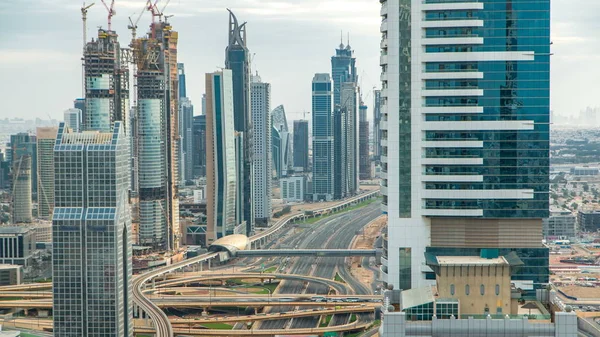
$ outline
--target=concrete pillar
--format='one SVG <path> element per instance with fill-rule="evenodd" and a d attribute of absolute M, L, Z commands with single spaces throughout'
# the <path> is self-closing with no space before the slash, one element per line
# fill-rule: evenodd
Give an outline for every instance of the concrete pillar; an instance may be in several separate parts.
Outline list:
<path fill-rule="evenodd" d="M 203 266 L 204 262 L 200 261 L 202 262 L 199 262 L 199 271 L 202 272 L 203 270 Z"/>
<path fill-rule="evenodd" d="M 202 313 L 200 314 L 204 317 L 208 316 L 208 311 L 206 307 L 204 307 Z"/>

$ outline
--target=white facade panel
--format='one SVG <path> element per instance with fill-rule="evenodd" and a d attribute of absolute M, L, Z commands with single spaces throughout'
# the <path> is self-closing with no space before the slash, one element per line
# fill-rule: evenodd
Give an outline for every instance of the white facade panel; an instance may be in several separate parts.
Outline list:
<path fill-rule="evenodd" d="M 471 19 L 469 20 L 436 20 L 426 21 L 422 22 L 422 28 L 441 28 L 462 27 L 484 27 L 484 20 Z"/>
<path fill-rule="evenodd" d="M 425 182 L 483 182 L 483 175 L 425 175 L 422 180 Z"/>
<path fill-rule="evenodd" d="M 522 121 L 441 121 L 423 122 L 422 130 L 450 130 L 463 131 L 474 130 L 479 131 L 484 130 L 488 131 L 501 130 L 534 130 L 534 121 Z"/>
<path fill-rule="evenodd" d="M 423 75 L 423 79 L 427 80 L 428 79 L 483 79 L 483 72 L 429 72 L 424 74 Z"/>
<path fill-rule="evenodd" d="M 453 106 L 449 107 L 423 107 L 417 108 L 420 112 L 425 114 L 430 113 L 437 113 L 435 114 L 444 113 L 456 114 L 459 113 L 483 113 L 483 107 L 473 106 Z"/>
<path fill-rule="evenodd" d="M 423 190 L 423 198 L 440 199 L 533 199 L 534 194 L 533 190 L 529 189 L 517 190 L 506 189 L 502 190 Z"/>
<path fill-rule="evenodd" d="M 425 4 L 421 4 L 421 10 L 424 11 L 450 10 L 462 10 L 475 9 L 475 10 L 484 8 L 484 4 L 475 2 L 466 2 L 462 3 L 458 2 L 454 2 L 450 3 L 439 3 Z M 411 6 L 415 7 L 414 0 Z"/>
<path fill-rule="evenodd" d="M 454 96 L 483 96 L 485 92 L 481 89 L 446 89 L 444 90 L 422 90 L 421 92 L 423 97 L 438 97 L 443 96 L 441 97 Z"/>
<path fill-rule="evenodd" d="M 454 45 L 458 44 L 463 45 L 478 45 L 484 43 L 484 39 L 480 37 L 445 37 L 443 38 L 427 38 L 423 39 L 422 45 Z"/>
<path fill-rule="evenodd" d="M 424 141 L 423 143 L 425 148 L 483 148 L 483 141 Z"/>
<path fill-rule="evenodd" d="M 468 210 L 462 209 L 423 209 L 423 215 L 428 216 L 447 216 L 470 217 L 478 217 L 483 216 L 483 210 L 479 209 Z"/>
<path fill-rule="evenodd" d="M 494 51 L 496 52 L 472 52 L 432 53 L 425 53 L 422 60 L 424 62 L 455 62 L 462 61 L 460 62 L 479 61 L 534 61 L 534 51 L 506 51 L 500 52 Z"/>
<path fill-rule="evenodd" d="M 483 158 L 425 158 L 421 161 L 423 165 L 483 165 Z"/>

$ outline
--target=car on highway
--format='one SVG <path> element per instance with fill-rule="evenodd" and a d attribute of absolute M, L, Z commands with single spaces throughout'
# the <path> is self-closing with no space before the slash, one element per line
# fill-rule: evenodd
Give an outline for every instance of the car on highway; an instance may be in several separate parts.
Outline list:
<path fill-rule="evenodd" d="M 279 298 L 279 301 L 282 302 L 292 302 L 295 300 L 292 298 L 282 297 L 284 298 Z"/>
<path fill-rule="evenodd" d="M 314 296 L 310 298 L 312 299 L 311 300 L 315 302 L 322 302 L 326 301 L 326 298 L 322 296 Z"/>
<path fill-rule="evenodd" d="M 360 299 L 358 298 L 352 297 L 348 297 L 350 298 L 346 298 L 345 301 L 346 302 L 355 303 L 360 301 Z"/>

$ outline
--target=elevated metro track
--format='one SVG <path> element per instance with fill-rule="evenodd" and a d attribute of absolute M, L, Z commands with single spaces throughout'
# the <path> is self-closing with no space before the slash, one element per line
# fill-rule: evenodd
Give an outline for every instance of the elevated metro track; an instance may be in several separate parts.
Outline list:
<path fill-rule="evenodd" d="M 366 257 L 371 256 L 375 257 L 378 253 L 378 251 L 374 249 L 358 249 L 354 250 L 350 249 L 271 249 L 267 250 L 252 250 L 238 251 L 236 254 L 237 257 L 259 257 L 282 256 L 305 256 L 328 257 L 344 257 L 361 256 Z"/>

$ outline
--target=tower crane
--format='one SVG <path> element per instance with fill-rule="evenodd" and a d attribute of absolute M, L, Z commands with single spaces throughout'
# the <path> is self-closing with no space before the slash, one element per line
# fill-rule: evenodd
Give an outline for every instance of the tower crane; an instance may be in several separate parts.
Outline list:
<path fill-rule="evenodd" d="M 83 52 L 85 55 L 85 48 L 87 41 L 87 15 L 88 9 L 94 5 L 96 3 L 90 3 L 92 4 L 86 6 L 84 2 L 81 8 L 82 19 L 83 23 Z M 84 97 L 85 93 L 85 65 L 83 57 L 82 59 L 82 97 Z"/>
<path fill-rule="evenodd" d="M 134 23 L 134 20 L 133 22 L 130 15 L 129 20 L 130 24 L 126 27 L 131 30 L 132 34 L 132 43 L 136 38 L 136 31 L 138 27 L 137 25 L 142 16 L 144 12 L 144 10 L 142 10 Z"/>
<path fill-rule="evenodd" d="M 110 8 L 106 3 L 105 0 L 101 0 L 103 4 L 108 12 L 108 31 L 111 31 L 111 24 L 112 18 L 115 14 L 116 16 L 116 11 L 114 9 L 114 4 L 115 0 L 111 0 Z"/>

